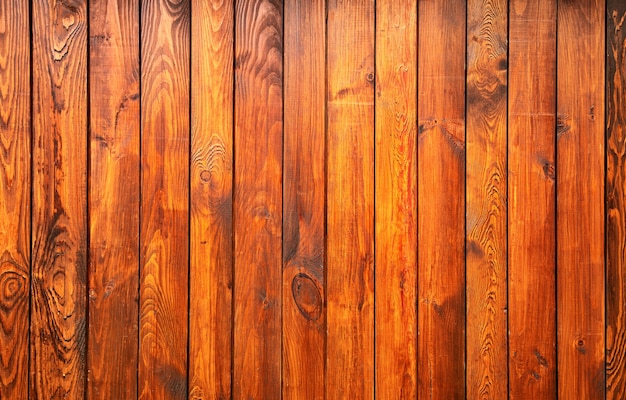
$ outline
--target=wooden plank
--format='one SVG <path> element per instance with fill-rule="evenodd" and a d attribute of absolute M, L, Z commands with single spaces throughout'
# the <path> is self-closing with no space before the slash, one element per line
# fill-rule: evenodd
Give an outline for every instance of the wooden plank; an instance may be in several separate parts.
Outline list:
<path fill-rule="evenodd" d="M 556 399 L 556 309 L 555 286 L 556 280 L 555 191 L 556 55 L 556 0 L 529 3 L 525 0 L 510 1 L 509 60 L 509 171 L 508 175 L 509 191 L 509 283 L 509 395 L 511 399 Z"/>
<path fill-rule="evenodd" d="M 16 3 L 9 0 L 1 0 L 0 5 L 0 20 L 2 27 L 0 38 L 0 120 L 0 274 L 0 399 L 28 398 L 28 366 L 30 262 L 30 223 L 31 217 L 30 184 L 31 147 L 30 68 L 29 2 Z"/>
<path fill-rule="evenodd" d="M 506 398 L 508 389 L 507 334 L 507 113 L 507 0 L 468 0 L 467 5 L 467 63 L 466 198 L 466 239 L 467 353 L 467 398 L 496 399 Z"/>
<path fill-rule="evenodd" d="M 190 4 L 189 0 L 142 0 L 141 8 L 141 209 L 140 254 L 141 258 L 140 291 L 139 350 L 138 390 L 140 399 L 187 399 L 188 276 L 188 225 L 189 155 L 190 143 L 189 122 Z"/>
<path fill-rule="evenodd" d="M 626 176 L 624 175 L 626 159 L 626 59 L 626 3 L 619 0 L 608 0 L 607 5 L 607 25 L 606 29 L 607 51 L 606 76 L 607 132 L 606 165 L 607 169 L 606 206 L 607 252 L 606 323 L 607 327 L 606 338 L 606 399 L 626 399 L 626 249 L 623 244 L 626 240 Z"/>
<path fill-rule="evenodd" d="M 104 1 L 91 0 L 89 33 L 90 41 L 89 95 L 90 99 L 90 152 L 89 221 L 90 225 L 89 290 L 89 337 L 87 353 L 88 371 L 88 396 L 92 398 L 134 398 L 137 393 L 138 306 L 137 302 L 139 271 L 139 152 L 140 127 L 139 92 L 139 2 L 110 0 Z"/>
<path fill-rule="evenodd" d="M 281 391 L 281 335 L 282 203 L 283 59 L 283 0 L 242 0 L 236 2 L 235 19 L 235 176 L 234 185 L 235 295 L 233 398 L 267 399 L 277 397 Z"/>
<path fill-rule="evenodd" d="M 283 399 L 324 399 L 325 322 L 324 295 L 324 276 L 325 184 L 324 180 L 325 140 L 325 0 L 313 0 L 302 2 L 286 2 L 284 11 L 285 47 L 284 65 L 285 71 L 285 87 L 283 199 L 283 312 L 282 316 L 283 344 Z"/>
<path fill-rule="evenodd" d="M 557 156 L 557 246 L 558 390 L 559 399 L 601 399 L 605 394 L 604 343 L 605 339 L 604 268 L 604 123 L 605 113 L 604 78 L 605 2 L 600 0 L 560 0 L 558 4 L 557 60 L 558 76 L 557 87 L 558 135 Z"/>
<path fill-rule="evenodd" d="M 376 308 L 375 312 L 376 328 L 376 397 L 388 399 L 415 399 L 417 394 L 417 252 L 417 166 L 416 151 L 417 47 L 417 2 L 413 0 L 376 2 L 376 105 L 375 109 L 376 147 L 376 211 L 375 215 L 376 243 Z"/>
<path fill-rule="evenodd" d="M 374 86 L 375 82 L 374 31 L 375 8 L 373 0 L 344 1 L 332 0 L 328 2 L 327 23 L 327 218 L 327 312 L 326 399 L 372 399 L 374 394 L 374 132 Z"/>
<path fill-rule="evenodd" d="M 418 3 L 418 241 L 418 353 L 419 357 L 418 378 L 418 397 L 433 399 L 463 398 L 465 394 L 465 283 L 464 279 L 465 169 L 465 120 L 465 38 L 466 14 L 465 5 L 453 0 L 435 2 L 423 0 Z"/>
<path fill-rule="evenodd" d="M 85 396 L 86 373 L 86 353 L 87 221 L 87 19 L 87 0 L 37 0 L 32 2 L 33 144 L 32 233 L 32 281 L 30 349 L 30 397 L 52 399 L 81 399 Z"/>
<path fill-rule="evenodd" d="M 190 262 L 190 323 L 189 398 L 209 398 L 222 399 L 231 398 L 232 334 L 232 270 L 233 266 L 232 223 L 233 129 L 233 50 L 234 6 L 233 1 L 211 2 L 195 0 L 191 2 L 192 11 L 191 50 L 192 54 L 191 99 L 192 120 Z"/>

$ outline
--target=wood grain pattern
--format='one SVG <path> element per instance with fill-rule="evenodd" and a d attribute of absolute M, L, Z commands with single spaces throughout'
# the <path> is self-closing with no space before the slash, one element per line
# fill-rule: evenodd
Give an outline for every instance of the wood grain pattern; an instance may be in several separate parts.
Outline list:
<path fill-rule="evenodd" d="M 33 23 L 32 27 L 33 97 L 33 178 L 32 201 L 32 281 L 30 355 L 30 397 L 36 399 L 83 399 L 85 392 L 86 375 L 85 346 L 86 337 L 87 237 L 87 218 L 86 214 L 87 178 L 87 5 L 85 0 L 37 0 L 32 3 Z"/>
<path fill-rule="evenodd" d="M 607 4 L 607 25 L 606 29 L 607 51 L 606 75 L 607 139 L 606 157 L 607 167 L 606 208 L 607 250 L 606 316 L 607 334 L 606 341 L 606 399 L 616 400 L 626 397 L 626 250 L 624 246 L 626 239 L 626 112 L 626 23 L 626 3 L 616 0 L 609 0 Z"/>
<path fill-rule="evenodd" d="M 510 2 L 509 63 L 509 169 L 508 173 L 509 191 L 509 283 L 509 395 L 511 399 L 556 399 L 556 307 L 555 287 L 556 279 L 555 204 L 556 198 L 555 173 L 556 75 L 556 0 L 533 2 L 515 0 Z"/>
<path fill-rule="evenodd" d="M 282 166 L 283 98 L 282 94 L 283 76 L 283 0 L 236 1 L 235 20 L 235 194 L 234 223 L 235 255 L 235 304 L 233 394 L 235 398 L 264 399 L 279 397 L 281 392 L 281 334 L 282 208 Z"/>
<path fill-rule="evenodd" d="M 564 399 L 601 399 L 605 394 L 604 335 L 605 331 L 604 276 L 604 117 L 604 53 L 605 25 L 604 2 L 600 0 L 560 0 L 558 4 L 557 63 L 558 73 L 557 90 L 558 134 L 557 155 L 557 249 L 558 381 L 558 396 Z"/>
<path fill-rule="evenodd" d="M 417 2 L 413 0 L 376 3 L 376 172 L 375 214 L 376 238 L 376 312 L 376 394 L 379 399 L 415 399 L 417 392 L 417 292 L 417 181 L 416 143 L 417 138 L 416 111 L 417 87 Z"/>
<path fill-rule="evenodd" d="M 423 0 L 418 3 L 418 156 L 418 351 L 419 358 L 418 375 L 418 397 L 433 399 L 455 399 L 465 397 L 465 315 L 464 248 L 465 200 L 465 120 L 465 5 L 453 0 L 434 2 Z"/>
<path fill-rule="evenodd" d="M 283 207 L 283 308 L 282 312 L 283 346 L 283 399 L 324 399 L 324 373 L 326 318 L 324 299 L 325 165 L 325 24 L 326 8 L 323 0 L 285 2 L 284 18 L 285 40 L 284 65 L 285 69 L 284 90 L 285 113 L 284 118 Z"/>
<path fill-rule="evenodd" d="M 139 145 L 140 133 L 139 84 L 139 2 L 135 0 L 91 0 L 89 32 L 90 44 L 89 92 L 90 100 L 90 151 L 89 222 L 90 226 L 89 289 L 89 337 L 87 353 L 88 371 L 88 396 L 92 398 L 125 399 L 136 397 L 137 389 L 138 304 L 139 254 Z"/>
<path fill-rule="evenodd" d="M 466 238 L 467 354 L 467 397 L 475 399 L 501 399 L 507 397 L 508 376 L 507 349 L 507 176 L 506 172 L 507 160 L 507 0 L 468 0 L 467 5 L 467 63 L 466 200 Z"/>
<path fill-rule="evenodd" d="M 30 215 L 31 211 L 30 192 L 31 188 L 30 167 L 31 163 L 30 76 L 29 67 L 30 63 L 29 2 L 16 3 L 9 0 L 1 0 L 0 5 L 0 198 L 0 275 L 0 399 L 28 398 L 28 366 L 30 262 Z"/>
<path fill-rule="evenodd" d="M 189 118 L 190 8 L 189 0 L 143 0 L 141 4 L 141 164 L 140 298 L 138 389 L 140 399 L 187 399 L 188 271 L 189 152 L 190 146 Z"/>
<path fill-rule="evenodd" d="M 232 229 L 233 127 L 233 53 L 234 1 L 205 1 L 195 0 L 191 2 L 192 11 L 192 73 L 191 80 L 192 144 L 191 165 L 190 298 L 190 324 L 189 399 L 226 399 L 231 397 L 232 336 L 232 270 L 233 266 Z"/>

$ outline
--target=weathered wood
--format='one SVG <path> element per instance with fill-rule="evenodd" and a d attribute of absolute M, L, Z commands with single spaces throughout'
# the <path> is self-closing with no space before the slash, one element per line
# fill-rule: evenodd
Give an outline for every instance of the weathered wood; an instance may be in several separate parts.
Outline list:
<path fill-rule="evenodd" d="M 217 1 L 192 0 L 192 49 L 191 104 L 192 120 L 190 262 L 190 310 L 189 399 L 231 399 L 232 335 L 232 280 L 233 256 L 232 233 L 233 123 L 233 50 L 234 6 L 233 1 Z"/>
<path fill-rule="evenodd" d="M 141 211 L 140 251 L 141 261 L 140 291 L 138 391 L 140 399 L 187 399 L 188 267 L 189 156 L 190 144 L 189 120 L 190 0 L 143 0 L 141 10 Z"/>
<path fill-rule="evenodd" d="M 278 397 L 281 392 L 281 336 L 282 206 L 282 193 L 283 71 L 283 0 L 241 0 L 236 2 L 235 19 L 235 160 L 234 200 L 235 280 L 234 362 L 233 390 L 234 398 L 266 399 Z"/>
<path fill-rule="evenodd" d="M 376 216 L 376 313 L 376 397 L 387 399 L 415 399 L 417 394 L 417 260 L 417 161 L 416 157 L 417 45 L 417 2 L 413 0 L 376 2 L 376 191 L 375 196 Z"/>
<path fill-rule="evenodd" d="M 555 170 L 556 74 L 556 0 L 529 3 L 525 0 L 514 0 L 510 2 L 509 61 L 509 157 L 508 161 L 509 205 L 509 253 L 508 278 L 509 298 L 508 310 L 509 322 L 509 395 L 511 399 L 556 399 L 556 359 L 555 250 Z"/>
<path fill-rule="evenodd" d="M 608 0 L 607 5 L 607 25 L 606 29 L 607 51 L 606 76 L 607 137 L 606 160 L 607 164 L 606 211 L 607 246 L 606 321 L 607 329 L 606 336 L 606 398 L 614 400 L 626 398 L 626 249 L 623 245 L 626 241 L 626 90 L 626 18 L 626 3 L 619 0 Z"/>
<path fill-rule="evenodd" d="M 0 37 L 0 111 L 0 399 L 28 398 L 28 363 L 30 271 L 30 233 L 31 209 L 30 194 L 31 186 L 30 169 L 31 161 L 30 66 L 29 2 L 15 2 L 8 0 L 1 0 L 0 5 L 0 19 L 2 23 L 2 33 Z"/>
<path fill-rule="evenodd" d="M 32 281 L 30 351 L 30 399 L 83 399 L 85 394 L 86 374 L 86 352 L 87 224 L 87 40 L 87 0 L 37 0 L 32 2 L 33 139 L 32 236 Z"/>
<path fill-rule="evenodd" d="M 604 343 L 605 339 L 604 266 L 604 180 L 605 168 L 604 143 L 605 113 L 604 78 L 605 2 L 601 0 L 562 0 L 558 2 L 557 85 L 557 191 L 557 239 L 558 397 L 565 399 L 602 399 L 605 393 Z"/>
<path fill-rule="evenodd" d="M 324 306 L 324 271 L 325 185 L 324 181 L 325 135 L 325 1 L 321 0 L 285 2 L 284 19 L 285 53 L 284 57 L 285 77 L 284 153 L 283 174 L 283 304 L 282 319 L 283 341 L 283 399 L 324 399 L 324 369 L 326 321 Z"/>
<path fill-rule="evenodd" d="M 451 399 L 465 397 L 465 256 L 464 252 L 465 196 L 465 144 L 464 140 L 465 90 L 465 5 L 453 0 L 434 2 L 421 0 L 418 7 L 418 182 L 418 398 Z"/>
<path fill-rule="evenodd" d="M 139 271 L 139 152 L 140 126 L 139 89 L 139 1 L 91 0 L 89 33 L 90 43 L 89 93 L 90 101 L 90 148 L 89 222 L 90 226 L 89 287 L 89 315 L 87 360 L 88 364 L 88 393 L 89 398 L 130 399 L 137 395 L 138 306 L 137 302 Z"/>
<path fill-rule="evenodd" d="M 363 0 L 347 2 L 332 0 L 328 2 L 327 25 L 327 164 L 326 172 L 327 188 L 327 267 L 326 276 L 327 310 L 326 399 L 372 399 L 374 392 L 374 180 L 374 95 L 375 73 L 374 42 L 375 38 L 374 23 L 375 15 L 374 0 Z"/>

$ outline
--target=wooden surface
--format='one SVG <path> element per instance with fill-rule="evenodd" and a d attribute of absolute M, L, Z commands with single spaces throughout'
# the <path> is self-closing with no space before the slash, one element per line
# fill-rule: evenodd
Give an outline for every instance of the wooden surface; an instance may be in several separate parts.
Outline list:
<path fill-rule="evenodd" d="M 190 237 L 189 384 L 189 399 L 211 398 L 224 399 L 231 397 L 232 337 L 232 275 L 233 261 L 232 238 L 233 116 L 233 46 L 234 10 L 232 1 L 212 2 L 194 0 L 190 3 L 193 14 L 191 36 L 192 73 L 191 78 L 191 182 Z"/>
<path fill-rule="evenodd" d="M 416 146 L 417 134 L 416 117 L 417 71 L 416 0 L 392 2 L 376 2 L 376 125 L 376 178 L 375 182 L 376 224 L 376 268 L 375 272 L 376 286 L 375 298 L 376 304 L 375 320 L 376 342 L 375 350 L 376 362 L 376 387 L 377 399 L 415 399 L 417 391 L 416 373 L 417 367 L 417 318 L 415 305 L 417 298 L 417 205 Z"/>
<path fill-rule="evenodd" d="M 29 31 L 29 4 L 25 2 L 15 5 L 11 0 L 2 0 L 0 4 L 3 32 L 0 36 L 0 127 L 0 203 L 0 399 L 28 398 L 29 322 L 29 292 L 31 265 L 30 261 L 31 167 L 31 105 Z"/>
<path fill-rule="evenodd" d="M 605 116 L 604 97 L 604 37 L 605 16 L 604 2 L 597 0 L 558 1 L 557 64 L 557 183 L 557 305 L 558 397 L 565 399 L 602 399 L 605 394 L 605 373 L 604 354 L 605 350 L 604 253 L 604 140 Z"/>
<path fill-rule="evenodd" d="M 607 130 L 606 157 L 607 166 L 606 197 L 606 230 L 607 246 L 606 250 L 607 274 L 606 300 L 607 304 L 606 315 L 606 375 L 606 398 L 614 400 L 626 397 L 626 250 L 624 246 L 626 239 L 626 184 L 625 165 L 626 157 L 626 41 L 626 3 L 616 0 L 607 1 L 607 20 L 606 32 L 607 48 L 606 83 Z"/>
<path fill-rule="evenodd" d="M 622 399 L 626 394 L 626 312 L 624 176 L 625 7 L 619 0 L 350 0 L 0 0 L 0 400 L 9 399 L 417 399 Z"/>
<path fill-rule="evenodd" d="M 508 197 L 509 201 L 508 238 L 509 247 L 508 268 L 509 392 L 510 399 L 557 399 L 556 369 L 556 298 L 555 293 L 556 275 L 556 223 L 555 219 L 556 195 L 555 137 L 556 133 L 556 0 L 538 2 L 531 4 L 524 0 L 510 1 L 509 39 L 508 170 Z M 528 229 L 535 226 L 542 229 Z"/>
<path fill-rule="evenodd" d="M 283 399 L 324 399 L 324 369 L 326 317 L 324 305 L 324 293 L 325 169 L 325 47 L 318 44 L 325 42 L 325 2 L 320 0 L 299 2 L 287 1 L 284 6 L 284 66 L 285 70 L 284 87 L 284 104 L 283 222 L 282 325 Z"/>
<path fill-rule="evenodd" d="M 466 270 L 467 321 L 473 321 L 467 324 L 467 397 L 477 399 L 501 399 L 507 397 L 507 278 L 507 64 L 507 1 L 468 0 L 467 5 L 467 49 L 466 108 L 467 112 L 466 143 Z"/>
<path fill-rule="evenodd" d="M 187 399 L 188 304 L 189 164 L 190 138 L 189 115 L 189 62 L 190 0 L 141 0 L 141 144 L 140 281 L 138 399 Z"/>
<path fill-rule="evenodd" d="M 417 377 L 419 398 L 440 399 L 454 399 L 464 397 L 465 390 L 465 200 L 465 5 L 453 0 L 434 2 L 422 0 L 418 4 L 418 82 L 417 115 L 418 127 L 417 166 L 418 260 L 418 360 Z"/>

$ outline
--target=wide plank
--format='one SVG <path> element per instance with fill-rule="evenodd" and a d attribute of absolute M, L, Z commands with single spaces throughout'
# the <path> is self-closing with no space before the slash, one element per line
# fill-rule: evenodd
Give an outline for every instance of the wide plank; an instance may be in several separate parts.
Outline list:
<path fill-rule="evenodd" d="M 324 293 L 325 169 L 325 25 L 326 5 L 324 0 L 288 1 L 284 6 L 284 66 L 285 70 L 284 87 L 285 116 L 284 120 L 283 207 L 283 266 L 282 287 L 283 309 L 282 313 L 283 353 L 283 399 L 324 399 L 324 364 L 326 328 L 325 320 Z"/>
<path fill-rule="evenodd" d="M 89 315 L 87 359 L 88 367 L 88 393 L 89 398 L 124 399 L 137 398 L 137 382 L 139 245 L 139 143 L 140 136 L 139 83 L 139 1 L 90 0 L 89 50 L 90 58 L 89 79 L 90 122 L 89 219 L 90 228 L 89 285 Z"/>
<path fill-rule="evenodd" d="M 140 294 L 138 392 L 140 399 L 187 399 L 188 304 L 189 161 L 190 141 L 189 116 L 190 84 L 190 0 L 143 0 L 141 4 L 141 189 L 140 240 Z"/>
<path fill-rule="evenodd" d="M 30 197 L 31 173 L 31 136 L 30 57 L 29 2 L 16 2 L 9 0 L 1 0 L 0 5 L 0 20 L 2 27 L 0 38 L 0 120 L 0 393 L 0 399 L 28 398 L 28 362 L 30 273 L 31 269 L 30 254 L 31 201 Z"/>
<path fill-rule="evenodd" d="M 375 294 L 376 348 L 376 395 L 382 399 L 415 399 L 417 391 L 417 236 L 417 159 L 416 153 L 417 127 L 416 120 L 417 104 L 417 0 L 376 2 L 376 105 L 375 109 L 376 149 L 375 194 L 376 290 Z"/>
<path fill-rule="evenodd" d="M 87 124 L 87 0 L 34 0 L 32 4 L 32 86 L 33 92 L 32 242 L 32 262 L 30 352 L 30 399 L 82 399 L 85 395 L 86 374 L 87 242 L 88 233 L 87 218 Z"/>

